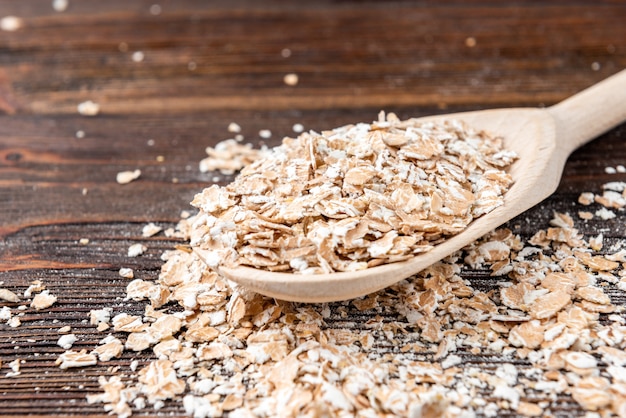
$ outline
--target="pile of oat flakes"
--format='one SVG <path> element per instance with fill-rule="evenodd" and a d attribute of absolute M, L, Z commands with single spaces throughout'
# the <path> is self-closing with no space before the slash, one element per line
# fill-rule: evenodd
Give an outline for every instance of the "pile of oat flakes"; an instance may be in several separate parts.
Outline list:
<path fill-rule="evenodd" d="M 131 269 L 122 268 L 119 275 L 128 279 L 127 298 L 146 305 L 142 316 L 106 308 L 90 312 L 90 322 L 104 337 L 92 351 L 71 349 L 72 338 L 58 339 L 68 350 L 58 358 L 59 368 L 70 368 L 104 364 L 126 352 L 142 352 L 147 359 L 141 367 L 137 360 L 98 379 L 103 393 L 88 395 L 88 403 L 102 403 L 105 410 L 124 418 L 146 408 L 158 410 L 168 402 L 181 402 L 187 414 L 196 417 L 227 416 L 238 417 L 268 416 L 459 417 L 516 415 L 527 416 L 553 416 L 550 407 L 571 397 L 591 417 L 626 416 L 626 319 L 623 306 L 613 304 L 609 295 L 626 291 L 626 247 L 621 241 L 607 247 L 603 236 L 583 237 L 576 228 L 576 223 L 611 219 L 626 206 L 626 182 L 610 182 L 601 193 L 582 193 L 578 202 L 585 207 L 574 216 L 556 212 L 549 224 L 525 242 L 510 229 L 500 228 L 430 268 L 391 287 L 359 299 L 332 304 L 301 304 L 279 301 L 248 292 L 211 271 L 186 245 L 164 253 L 161 274 L 153 280 L 135 279 Z M 55 301 L 40 282 L 28 288 L 35 308 L 44 309 Z M 184 218 L 177 227 L 176 235 L 188 240 L 198 217 Z M 490 284 L 483 290 L 479 280 L 463 279 L 464 271 L 483 271 Z M 8 308 L 0 312 L 0 319 L 16 322 Z M 145 236 L 162 232 L 152 224 L 143 230 Z M 4 290 L 0 296 L 8 300 L 18 297 Z M 19 363 L 10 363 L 13 373 L 19 373 Z"/>
<path fill-rule="evenodd" d="M 233 182 L 224 187 L 213 185 L 195 196 L 192 204 L 200 210 L 191 230 L 191 245 L 203 254 L 203 258 L 211 267 L 248 265 L 273 271 L 285 271 L 309 274 L 360 270 L 381 264 L 402 261 L 429 250 L 448 237 L 464 230 L 472 220 L 500 206 L 512 180 L 506 169 L 516 158 L 515 153 L 502 149 L 502 139 L 453 120 L 424 122 L 417 119 L 399 120 L 395 114 L 381 112 L 378 121 L 345 126 L 328 131 L 302 133 L 296 138 L 285 138 L 282 144 L 245 167 Z M 242 166 L 242 157 L 249 160 L 252 155 L 249 148 L 231 139 L 207 151 L 209 155 L 200 166 L 231 170 Z M 232 166 L 225 166 L 223 160 L 232 162 Z"/>
<path fill-rule="evenodd" d="M 279 301 L 246 291 L 210 270 L 188 246 L 165 252 L 163 269 L 155 281 L 136 279 L 128 282 L 127 298 L 146 302 L 143 317 L 108 310 L 92 312 L 92 324 L 127 335 L 121 339 L 109 335 L 91 355 L 102 362 L 124 351 L 152 351 L 153 359 L 126 383 L 117 375 L 99 378 L 103 393 L 89 396 L 88 402 L 103 402 L 106 410 L 128 417 L 134 408 L 150 406 L 158 410 L 167 400 L 181 401 L 187 414 L 200 418 L 227 414 L 234 417 L 271 416 L 383 416 L 446 417 L 499 416 L 508 413 L 526 416 L 550 416 L 550 405 L 569 396 L 591 417 L 626 416 L 626 321 L 623 307 L 613 305 L 606 290 L 626 291 L 626 251 L 619 242 L 612 248 L 605 248 L 603 235 L 583 239 L 570 215 L 556 212 L 550 223 L 526 242 L 511 231 L 502 227 L 424 271 L 385 290 L 355 300 L 329 304 L 301 304 Z M 577 213 L 581 223 L 593 218 L 610 219 L 626 206 L 624 182 L 607 183 L 601 194 L 583 193 L 578 203 L 600 207 L 594 212 L 582 210 Z M 463 270 L 482 270 L 493 280 L 485 292 L 462 277 Z M 178 235 L 189 240 L 201 214 L 179 222 Z M 363 312 L 367 321 L 360 324 L 355 312 Z M 484 363 L 491 353 L 494 362 Z"/>

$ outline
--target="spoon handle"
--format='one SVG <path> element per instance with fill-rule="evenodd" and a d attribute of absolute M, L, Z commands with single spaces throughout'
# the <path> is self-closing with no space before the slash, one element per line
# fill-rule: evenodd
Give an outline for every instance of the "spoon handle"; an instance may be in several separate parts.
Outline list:
<path fill-rule="evenodd" d="M 582 145 L 623 122 L 626 121 L 626 69 L 546 109 L 555 118 L 558 147 L 564 152 L 566 156 Z"/>

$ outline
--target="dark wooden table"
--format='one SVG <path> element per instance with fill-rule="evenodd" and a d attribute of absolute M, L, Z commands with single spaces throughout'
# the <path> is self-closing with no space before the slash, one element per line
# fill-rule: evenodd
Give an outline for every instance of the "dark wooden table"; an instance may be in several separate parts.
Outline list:
<path fill-rule="evenodd" d="M 247 143 L 277 145 L 295 122 L 316 130 L 358 121 L 372 121 L 382 108 L 404 117 L 497 107 L 550 105 L 626 67 L 626 3 L 618 0 L 530 2 L 485 0 L 481 1 L 413 2 L 326 1 L 304 2 L 232 0 L 159 1 L 125 1 L 70 0 L 66 11 L 54 11 L 49 0 L 0 0 L 0 17 L 12 15 L 23 19 L 17 31 L 0 31 L 0 286 L 21 294 L 33 280 L 40 280 L 60 299 L 50 308 L 39 312 L 27 307 L 17 329 L 0 323 L 0 415 L 105 415 L 101 405 L 87 405 L 85 395 L 98 392 L 97 376 L 148 354 L 125 353 L 122 358 L 90 368 L 62 371 L 53 363 L 62 349 L 56 345 L 57 329 L 69 324 L 79 339 L 74 348 L 92 349 L 102 337 L 88 322 L 89 310 L 108 306 L 141 313 L 143 304 L 124 301 L 126 280 L 118 276 L 120 265 L 133 268 L 137 277 L 156 277 L 161 266 L 160 253 L 181 242 L 160 235 L 143 239 L 141 229 L 149 221 L 164 227 L 174 226 L 196 192 L 213 182 L 227 183 L 231 177 L 198 171 L 205 148 L 233 135 L 226 130 L 230 121 L 240 124 Z M 579 150 L 570 158 L 557 194 L 517 219 L 522 237 L 546 226 L 553 209 L 566 211 L 583 191 L 598 191 L 605 181 L 626 181 L 626 174 L 605 174 L 605 167 L 626 164 L 626 125 L 622 125 Z M 594 236 L 601 227 L 610 242 L 626 239 L 625 214 L 606 223 L 588 222 L 581 232 Z M 553 404 L 552 414 L 567 416 L 583 415 L 576 404 L 564 397 Z M 115 182 L 117 172 L 139 168 L 141 179 L 123 186 Z M 77 105 L 89 99 L 101 105 L 98 116 L 78 115 Z M 8 363 L 18 357 L 25 360 L 20 377 L 6 378 Z M 141 258 L 127 258 L 128 246 L 140 242 L 149 248 Z M 180 403 L 167 403 L 161 414 L 183 414 Z M 300 76 L 297 86 L 285 85 L 282 77 L 291 72 Z M 274 135 L 261 140 L 258 131 L 269 127 Z M 615 293 L 613 303 L 625 303 L 624 295 Z M 0 307 L 20 305 L 0 301 Z M 362 313 L 355 321 L 368 321 Z"/>

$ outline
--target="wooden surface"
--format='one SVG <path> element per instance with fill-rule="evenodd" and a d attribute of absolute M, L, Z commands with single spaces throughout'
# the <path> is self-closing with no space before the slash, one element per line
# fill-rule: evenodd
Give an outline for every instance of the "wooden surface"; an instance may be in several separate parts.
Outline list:
<path fill-rule="evenodd" d="M 58 327 L 70 325 L 79 338 L 74 347 L 92 349 L 101 337 L 88 322 L 88 310 L 108 306 L 140 312 L 144 305 L 123 300 L 126 281 L 118 276 L 119 266 L 134 267 L 137 277 L 154 278 L 161 266 L 159 255 L 179 242 L 162 237 L 141 238 L 141 229 L 148 221 L 172 227 L 194 194 L 217 179 L 223 185 L 229 177 L 199 172 L 198 163 L 204 156 L 204 148 L 230 136 L 226 127 L 232 120 L 240 124 L 247 141 L 259 144 L 258 130 L 269 127 L 274 135 L 264 143 L 275 146 L 295 122 L 316 130 L 352 122 L 373 120 L 381 108 L 404 117 L 496 107 L 550 105 L 626 67 L 626 3 L 619 1 L 502 2 L 498 1 L 398 2 L 327 1 L 305 2 L 227 0 L 210 2 L 189 0 L 162 2 L 159 16 L 149 13 L 153 1 L 71 0 L 67 12 L 54 12 L 50 0 L 24 1 L 0 0 L 0 16 L 21 16 L 24 26 L 15 32 L 0 31 L 0 283 L 21 294 L 32 280 L 41 279 L 60 301 L 42 313 L 27 308 L 18 329 L 0 323 L 0 415 L 106 415 L 100 405 L 87 405 L 85 395 L 99 390 L 96 378 L 110 366 L 127 365 L 133 358 L 146 359 L 130 353 L 105 365 L 62 372 L 53 363 L 62 349 L 56 345 Z M 553 210 L 568 210 L 582 191 L 598 191 L 605 181 L 626 180 L 623 174 L 605 174 L 605 166 L 626 165 L 626 125 L 622 125 L 574 153 L 568 162 L 557 194 L 513 221 L 525 237 L 546 226 Z M 584 223 L 581 231 L 592 236 L 602 231 L 610 244 L 626 238 L 625 214 L 610 221 Z M 551 412 L 562 417 L 584 414 L 571 399 L 562 396 L 551 403 Z M 143 172 L 139 181 L 123 186 L 115 182 L 116 172 L 137 168 Z M 75 106 L 88 99 L 101 104 L 101 113 L 94 117 L 79 116 Z M 18 357 L 25 360 L 20 377 L 6 378 L 7 363 Z M 489 288 L 489 280 L 478 272 L 463 272 L 476 288 Z M 143 257 L 127 258 L 127 247 L 140 241 L 149 248 Z M 184 412 L 180 404 L 168 403 L 160 413 L 178 415 Z M 300 76 L 297 87 L 283 84 L 283 75 L 293 72 Z M 354 311 L 350 320 L 363 327 L 368 315 Z M 328 327 L 340 327 L 346 319 L 338 316 L 328 319 Z M 626 304 L 624 293 L 614 293 L 612 302 Z M 131 59 L 134 51 L 145 53 L 141 63 Z M 475 358 L 477 364 L 495 359 Z"/>

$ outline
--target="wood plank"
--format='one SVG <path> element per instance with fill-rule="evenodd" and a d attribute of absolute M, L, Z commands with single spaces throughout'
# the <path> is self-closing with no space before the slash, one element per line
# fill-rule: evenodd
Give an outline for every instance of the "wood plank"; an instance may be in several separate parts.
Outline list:
<path fill-rule="evenodd" d="M 75 113 L 77 103 L 89 99 L 99 102 L 105 114 L 124 114 L 141 112 L 176 113 L 222 109 L 263 109 L 269 106 L 280 109 L 322 109 L 342 107 L 424 106 L 435 102 L 447 105 L 474 104 L 497 106 L 513 103 L 523 104 L 554 103 L 626 66 L 617 40 L 626 38 L 626 28 L 620 23 L 626 9 L 621 3 L 592 6 L 568 6 L 566 17 L 561 6 L 537 7 L 531 4 L 507 9 L 496 5 L 467 8 L 437 7 L 409 7 L 401 5 L 384 9 L 371 4 L 357 10 L 328 4 L 299 11 L 274 7 L 252 9 L 243 14 L 238 8 L 195 11 L 191 20 L 178 13 L 158 15 L 137 14 L 135 7 L 96 14 L 52 14 L 36 18 L 21 31 L 2 35 L 11 60 L 3 63 L 4 79 L 11 73 L 10 108 L 45 114 Z M 282 76 L 290 71 L 300 74 L 300 84 L 294 88 L 283 85 Z M 140 50 L 146 55 L 141 63 L 132 62 L 132 52 Z M 464 43 L 469 36 L 476 40 L 476 47 L 469 48 Z M 289 58 L 280 56 L 285 47 L 292 51 Z M 592 63 L 599 62 L 600 70 L 591 71 Z M 594 27 L 594 36 L 586 36 L 589 27 Z M 128 51 L 119 51 L 119 44 L 125 44 Z M 193 72 L 188 69 L 189 61 L 195 64 Z"/>

